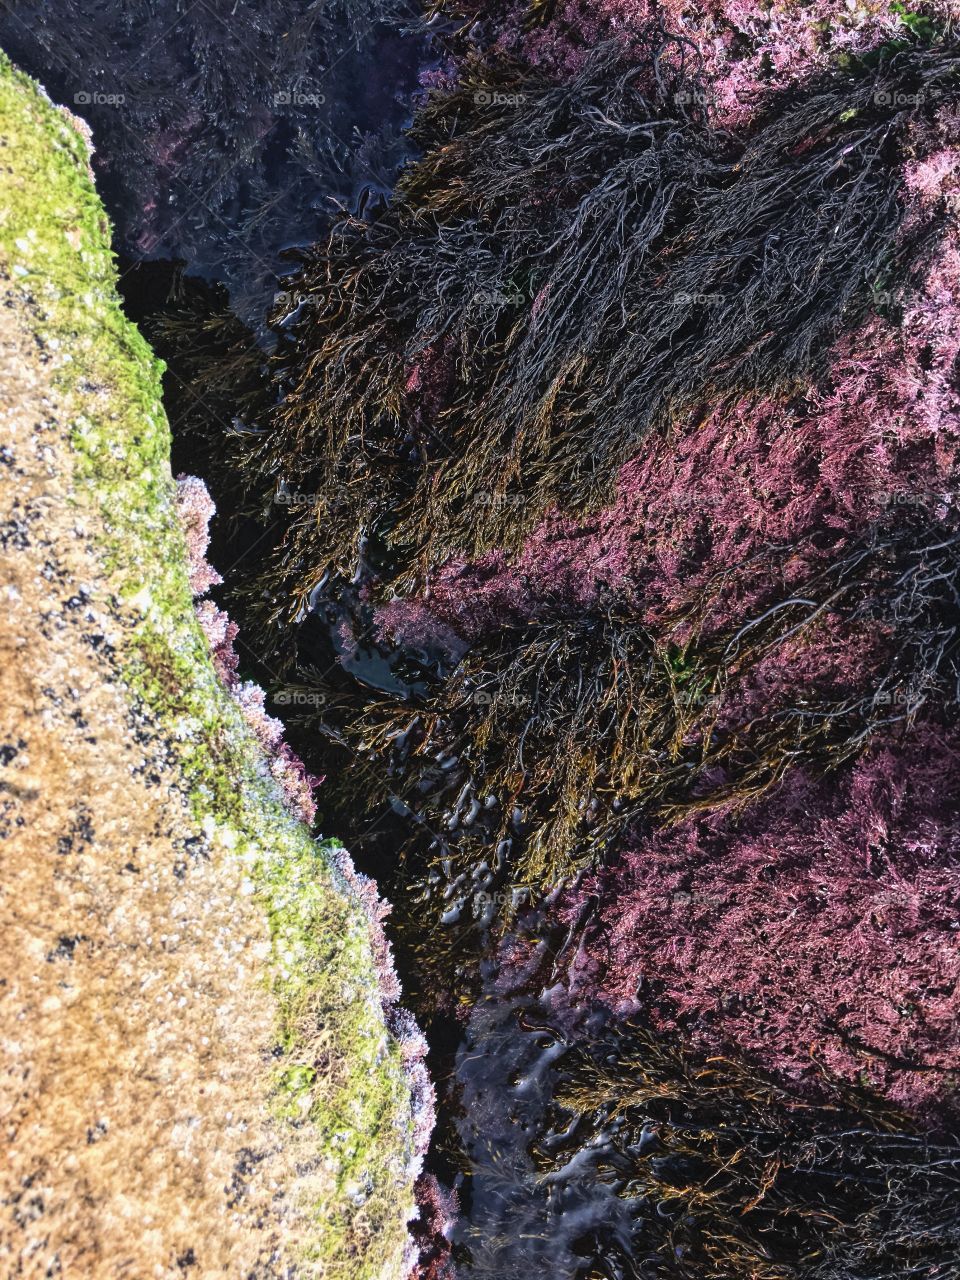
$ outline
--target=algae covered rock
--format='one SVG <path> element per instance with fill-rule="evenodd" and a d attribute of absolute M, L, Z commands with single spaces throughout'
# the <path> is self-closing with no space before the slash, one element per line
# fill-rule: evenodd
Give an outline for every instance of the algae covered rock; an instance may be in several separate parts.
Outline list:
<path fill-rule="evenodd" d="M 185 536 L 177 517 L 158 361 L 120 310 L 107 220 L 89 175 L 87 142 L 72 118 L 0 56 L 0 438 L 0 543 L 4 562 L 0 718 L 0 889 L 3 926 L 1 1089 L 7 1159 L 0 1177 L 0 1271 L 8 1275 L 401 1277 L 411 1268 L 407 1223 L 432 1103 L 417 1030 L 397 1009 L 374 889 L 332 842 L 317 843 L 289 805 L 272 760 L 219 673 L 192 603 Z"/>

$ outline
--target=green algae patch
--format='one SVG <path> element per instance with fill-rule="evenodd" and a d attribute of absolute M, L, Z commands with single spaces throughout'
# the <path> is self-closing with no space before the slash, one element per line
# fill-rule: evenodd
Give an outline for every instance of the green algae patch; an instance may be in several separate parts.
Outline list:
<path fill-rule="evenodd" d="M 185 542 L 175 511 L 169 428 L 161 400 L 162 364 L 121 310 L 108 221 L 95 189 L 81 126 L 0 54 L 0 162 L 4 195 L 0 212 L 0 271 L 31 328 L 40 362 L 70 409 L 76 518 L 93 527 L 123 626 L 116 662 L 134 716 L 147 723 L 176 759 L 176 775 L 197 828 L 220 856 L 236 858 L 244 870 L 244 890 L 263 912 L 269 930 L 270 954 L 259 961 L 276 1009 L 276 1043 L 263 1069 L 264 1107 L 273 1117 L 278 1141 L 289 1144 L 310 1176 L 301 1180 L 298 1209 L 306 1225 L 290 1252 L 299 1274 L 357 1280 L 402 1276 L 407 1245 L 406 1222 L 413 1210 L 415 1108 L 400 1042 L 388 1029 L 367 914 L 338 866 L 338 846 L 316 840 L 285 806 L 263 750 L 214 670 L 208 644 L 194 613 Z"/>

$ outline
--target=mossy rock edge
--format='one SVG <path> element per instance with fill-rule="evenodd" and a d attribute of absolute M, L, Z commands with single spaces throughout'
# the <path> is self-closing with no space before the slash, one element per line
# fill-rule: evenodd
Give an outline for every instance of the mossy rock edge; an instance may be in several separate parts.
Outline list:
<path fill-rule="evenodd" d="M 125 619 L 114 661 L 132 713 L 151 722 L 171 745 L 173 771 L 199 833 L 243 868 L 245 891 L 264 919 L 271 946 L 259 963 L 262 983 L 275 1007 L 276 1043 L 263 1075 L 263 1112 L 274 1132 L 328 1176 L 313 1182 L 326 1188 L 312 1203 L 299 1203 L 300 1221 L 307 1224 L 278 1261 L 278 1274 L 386 1280 L 410 1270 L 407 1223 L 414 1210 L 413 1184 L 418 1168 L 418 1101 L 409 1068 L 409 1048 L 390 1029 L 366 912 L 344 867 L 346 854 L 334 842 L 317 840 L 285 807 L 263 751 L 213 668 L 208 644 L 194 614 L 184 537 L 176 516 L 170 460 L 171 434 L 161 401 L 162 365 L 120 307 L 110 228 L 91 175 L 89 147 L 80 124 L 0 53 L 0 268 L 7 307 L 28 320 L 45 376 L 70 409 L 70 460 L 77 513 L 92 526 L 118 618 Z M 102 412 L 90 413 L 91 389 Z"/>

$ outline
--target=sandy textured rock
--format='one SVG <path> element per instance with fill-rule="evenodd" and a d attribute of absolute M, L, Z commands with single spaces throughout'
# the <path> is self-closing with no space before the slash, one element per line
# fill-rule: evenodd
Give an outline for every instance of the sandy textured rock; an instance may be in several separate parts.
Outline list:
<path fill-rule="evenodd" d="M 14 1276 L 269 1276 L 395 1277 L 408 1268 L 406 1226 L 417 1168 L 416 1115 L 404 1045 L 388 1028 L 366 913 L 344 870 L 343 851 L 316 842 L 285 807 L 262 751 L 215 673 L 191 605 L 183 538 L 174 516 L 168 429 L 159 400 L 160 366 L 118 308 L 107 225 L 89 177 L 85 141 L 69 119 L 3 60 L 0 64 L 0 591 L 0 904 L 3 944 L 0 960 L 0 1112 L 6 1156 L 0 1175 L 0 1274 Z"/>

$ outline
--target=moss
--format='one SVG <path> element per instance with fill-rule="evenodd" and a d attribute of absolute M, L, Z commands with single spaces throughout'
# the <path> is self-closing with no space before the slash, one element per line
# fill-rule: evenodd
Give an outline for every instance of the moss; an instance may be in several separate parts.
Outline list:
<path fill-rule="evenodd" d="M 30 317 L 40 355 L 70 407 L 78 515 L 94 522 L 119 609 L 133 619 L 118 657 L 131 702 L 171 743 L 195 819 L 215 844 L 243 862 L 249 887 L 269 921 L 273 952 L 263 974 L 276 1002 L 278 1063 L 264 1084 L 275 1119 L 334 1176 L 334 1197 L 306 1207 L 317 1225 L 301 1251 L 311 1273 L 352 1280 L 398 1274 L 411 1207 L 412 1103 L 399 1045 L 386 1029 L 366 917 L 333 863 L 331 843 L 318 843 L 283 807 L 262 752 L 217 676 L 193 610 L 183 537 L 175 517 L 169 428 L 161 401 L 162 365 L 120 309 L 109 226 L 89 172 L 86 143 L 74 121 L 0 54 L 0 149 L 5 197 L 0 215 L 0 267 Z"/>

